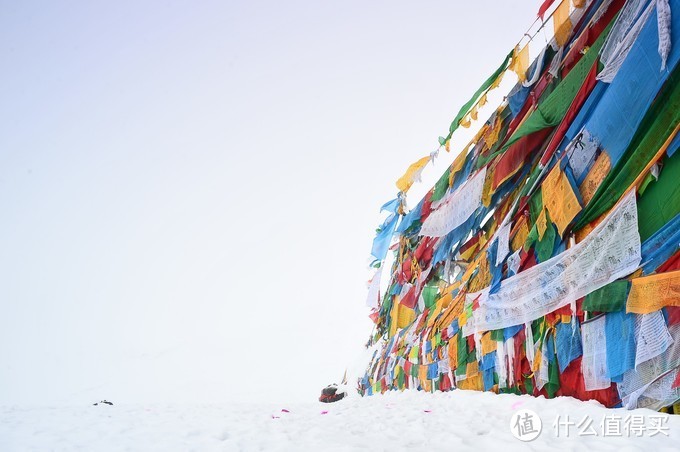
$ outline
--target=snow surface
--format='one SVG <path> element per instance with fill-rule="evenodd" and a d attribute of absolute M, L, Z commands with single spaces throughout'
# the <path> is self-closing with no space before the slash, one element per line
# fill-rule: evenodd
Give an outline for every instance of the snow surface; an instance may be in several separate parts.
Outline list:
<path fill-rule="evenodd" d="M 609 410 L 594 402 L 583 402 L 565 397 L 549 400 L 527 396 L 503 395 L 457 390 L 447 393 L 430 394 L 412 391 L 363 398 L 353 395 L 337 403 L 327 404 L 316 402 L 282 404 L 126 405 L 24 407 L 18 406 L 0 406 L 0 451 L 63 450 L 112 451 L 128 450 L 141 451 L 354 451 L 442 451 L 545 450 L 643 450 L 679 450 L 680 416 L 669 416 L 666 434 L 651 436 L 647 432 L 640 437 L 602 437 L 599 423 L 607 416 L 649 416 L 659 414 L 648 410 Z M 543 433 L 533 442 L 521 442 L 510 434 L 510 419 L 518 409 L 530 409 L 539 414 L 543 422 Z M 578 421 L 587 416 L 593 419 L 598 436 L 580 436 L 574 426 L 569 437 L 556 437 L 552 424 L 558 415 Z"/>

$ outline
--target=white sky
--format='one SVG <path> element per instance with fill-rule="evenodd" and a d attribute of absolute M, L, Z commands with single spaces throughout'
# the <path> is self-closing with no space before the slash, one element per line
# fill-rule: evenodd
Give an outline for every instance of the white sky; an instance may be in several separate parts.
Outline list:
<path fill-rule="evenodd" d="M 0 404 L 53 402 L 218 400 L 255 397 L 317 397 L 322 386 L 339 379 L 346 365 L 359 355 L 372 327 L 364 305 L 367 262 L 381 204 L 397 195 L 394 183 L 409 164 L 433 150 L 459 108 L 498 65 L 532 23 L 541 1 L 405 1 L 47 2 L 0 2 Z M 455 156 L 442 154 L 435 167 L 429 167 L 408 201 L 413 206 Z"/>

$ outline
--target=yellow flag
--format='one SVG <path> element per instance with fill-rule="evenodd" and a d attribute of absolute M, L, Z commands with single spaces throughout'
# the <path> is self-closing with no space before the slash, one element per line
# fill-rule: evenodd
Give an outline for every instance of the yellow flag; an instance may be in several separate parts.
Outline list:
<path fill-rule="evenodd" d="M 561 171 L 559 165 L 556 165 L 547 176 L 542 186 L 542 191 L 543 203 L 548 212 L 551 219 L 557 227 L 561 237 L 563 234 L 569 224 L 582 209 L 577 198 L 565 173 Z"/>
<path fill-rule="evenodd" d="M 467 154 L 466 154 L 465 150 L 464 150 L 456 156 L 453 163 L 451 167 L 451 174 L 455 174 L 459 172 L 463 167 L 465 163 Z"/>
<path fill-rule="evenodd" d="M 497 343 L 491 337 L 491 332 L 487 332 L 482 335 L 481 340 L 482 356 L 486 355 L 491 352 L 496 351 L 497 347 Z"/>
<path fill-rule="evenodd" d="M 477 361 L 476 360 L 467 364 L 466 375 L 468 377 L 473 377 L 479 375 L 479 366 Z"/>
<path fill-rule="evenodd" d="M 485 123 L 478 131 L 474 138 L 470 141 L 466 147 L 467 148 L 469 148 L 473 143 L 475 144 L 479 142 L 482 137 L 486 135 L 486 134 L 490 128 L 488 124 Z"/>
<path fill-rule="evenodd" d="M 520 50 L 518 45 L 516 46 L 513 54 L 512 61 L 509 67 L 509 69 L 516 73 L 521 83 L 522 82 L 526 81 L 526 73 L 528 69 L 529 65 L 529 45 L 528 43 Z"/>
<path fill-rule="evenodd" d="M 497 116 L 492 127 L 484 138 L 486 144 L 489 149 L 498 141 L 502 127 L 502 121 Z"/>
<path fill-rule="evenodd" d="M 482 203 L 485 207 L 489 207 L 491 203 L 492 197 L 495 192 L 493 189 L 493 183 L 495 168 L 487 169 L 486 179 L 484 181 L 482 192 Z"/>
<path fill-rule="evenodd" d="M 439 285 L 442 296 L 437 301 L 437 303 L 441 303 L 443 313 L 445 314 L 441 315 L 434 326 L 440 330 L 447 318 L 450 318 L 449 325 L 453 320 L 451 314 L 453 310 L 449 308 L 453 300 L 453 291 L 459 284 L 460 286 L 460 281 L 459 281 L 446 287 L 442 288 L 442 283 Z"/>
<path fill-rule="evenodd" d="M 467 155 L 465 151 L 463 151 L 457 155 L 453 162 L 451 172 L 455 174 L 456 173 L 460 171 L 463 167 L 465 163 Z"/>
<path fill-rule="evenodd" d="M 440 300 L 444 307 L 438 320 L 434 323 L 434 329 L 441 330 L 447 327 L 459 316 L 463 309 L 463 303 L 466 294 L 462 293 L 457 295 L 455 299 L 451 299 L 448 303 L 448 307 L 445 303 L 446 297 L 452 295 L 445 295 Z"/>
<path fill-rule="evenodd" d="M 640 278 L 632 279 L 631 289 L 627 300 L 626 311 L 638 314 L 645 314 L 657 311 L 666 306 L 680 306 L 680 270 L 671 272 L 662 273 Z"/>
<path fill-rule="evenodd" d="M 396 333 L 398 327 L 399 315 L 399 307 L 400 305 L 399 300 L 399 296 L 395 295 L 392 302 L 393 303 L 390 312 L 390 324 L 389 337 L 393 337 Z"/>
<path fill-rule="evenodd" d="M 575 233 L 576 243 L 579 243 L 585 239 L 595 228 L 608 214 L 611 210 L 610 208 L 594 220 L 586 225 Z"/>
<path fill-rule="evenodd" d="M 547 220 L 544 208 L 539 215 L 536 222 L 536 225 L 538 233 L 539 240 L 542 240 L 545 232 L 547 228 Z"/>
<path fill-rule="evenodd" d="M 488 90 L 487 89 L 487 93 L 494 89 L 499 87 L 502 81 L 505 72 L 502 72 L 490 86 Z"/>
<path fill-rule="evenodd" d="M 486 257 L 485 253 L 481 253 L 474 262 L 470 263 L 465 270 L 462 277 L 461 276 L 461 281 L 468 281 L 476 270 L 477 266 L 481 264 L 481 261 L 486 259 Z"/>
<path fill-rule="evenodd" d="M 410 188 L 422 171 L 422 170 L 427 164 L 430 160 L 430 156 L 427 156 L 420 159 L 416 162 L 410 165 L 404 175 L 400 177 L 396 183 L 397 188 L 402 192 L 406 193 Z"/>
<path fill-rule="evenodd" d="M 553 14 L 554 33 L 557 44 L 562 47 L 566 44 L 571 34 L 572 28 L 572 24 L 569 17 L 570 9 L 570 0 L 562 0 L 562 1 Z"/>
<path fill-rule="evenodd" d="M 466 371 L 466 379 L 459 382 L 458 387 L 460 389 L 482 391 L 483 389 L 483 383 L 482 374 L 479 373 L 478 364 L 475 360 L 474 362 L 467 364 Z"/>
<path fill-rule="evenodd" d="M 447 323 L 449 324 L 463 312 L 466 296 L 466 292 L 459 292 L 457 296 L 451 301 L 449 308 L 451 315 L 448 319 L 451 320 Z"/>
<path fill-rule="evenodd" d="M 477 267 L 476 265 L 477 273 L 471 277 L 468 288 L 468 292 L 471 293 L 479 291 L 489 286 L 491 282 L 492 277 L 490 271 L 489 262 L 486 250 L 485 252 L 480 253 L 480 257 L 477 261 Z"/>
<path fill-rule="evenodd" d="M 404 328 L 410 325 L 415 319 L 415 312 L 414 310 L 403 305 L 399 304 L 398 309 L 399 309 L 398 314 L 398 328 Z"/>
<path fill-rule="evenodd" d="M 468 318 L 465 311 L 462 311 L 458 318 L 458 323 L 460 328 L 463 328 L 466 324 Z"/>
<path fill-rule="evenodd" d="M 479 246 L 479 243 L 475 243 L 474 245 L 464 251 L 460 252 L 460 255 L 462 260 L 469 261 L 474 255 L 478 250 Z"/>
<path fill-rule="evenodd" d="M 584 204 L 588 204 L 593 197 L 597 189 L 610 171 L 611 164 L 609 156 L 606 152 L 602 152 L 595 162 L 585 178 L 579 188 Z"/>
<path fill-rule="evenodd" d="M 430 329 L 434 324 L 442 310 L 443 306 L 443 305 L 440 300 L 438 300 L 431 315 L 430 316 L 427 322 L 427 325 Z"/>
<path fill-rule="evenodd" d="M 539 348 L 535 350 L 534 360 L 533 365 L 531 370 L 534 372 L 538 372 L 540 368 L 540 364 L 542 360 L 541 354 L 540 347 Z"/>
<path fill-rule="evenodd" d="M 419 365 L 418 373 L 421 383 L 427 381 L 427 376 L 428 366 L 426 365 Z"/>
<path fill-rule="evenodd" d="M 464 380 L 460 381 L 458 384 L 458 389 L 467 390 L 483 391 L 483 381 L 481 375 L 477 375 L 473 377 L 468 377 Z"/>
<path fill-rule="evenodd" d="M 458 341 L 455 335 L 448 343 L 448 351 L 449 361 L 451 369 L 455 369 L 457 366 L 457 345 Z M 463 334 L 459 332 L 458 334 Z"/>
<path fill-rule="evenodd" d="M 511 240 L 511 248 L 513 252 L 514 252 L 523 247 L 528 237 L 529 229 L 527 223 L 526 217 L 522 216 L 517 222 L 514 228 L 514 236 Z"/>

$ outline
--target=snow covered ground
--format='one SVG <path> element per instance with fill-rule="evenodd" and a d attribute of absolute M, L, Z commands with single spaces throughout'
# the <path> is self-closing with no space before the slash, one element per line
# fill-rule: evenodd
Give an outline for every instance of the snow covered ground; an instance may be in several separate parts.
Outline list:
<path fill-rule="evenodd" d="M 571 398 L 537 399 L 527 396 L 503 395 L 457 390 L 452 392 L 433 394 L 409 392 L 363 398 L 352 396 L 340 402 L 326 405 L 318 402 L 279 404 L 144 405 L 19 407 L 0 406 L 0 451 L 86 450 L 91 451 L 242 451 L 403 451 L 520 450 L 655 450 L 678 450 L 680 442 L 680 416 L 667 416 L 647 410 L 608 410 L 593 402 L 584 403 Z M 521 442 L 510 433 L 513 414 L 522 409 L 533 410 L 542 419 L 542 433 L 532 442 Z M 558 415 L 561 423 L 559 438 L 554 426 Z M 534 418 L 531 427 L 536 431 L 537 423 Z M 663 416 L 664 421 L 655 420 L 653 416 Z"/>

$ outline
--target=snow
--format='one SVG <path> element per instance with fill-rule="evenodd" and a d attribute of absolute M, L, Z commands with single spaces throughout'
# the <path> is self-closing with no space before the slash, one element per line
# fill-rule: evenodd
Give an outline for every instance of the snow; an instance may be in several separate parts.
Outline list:
<path fill-rule="evenodd" d="M 637 417 L 650 426 L 650 417 L 661 414 L 646 410 L 607 409 L 595 402 L 583 402 L 565 397 L 549 400 L 527 396 L 503 395 L 458 390 L 433 394 L 411 391 L 362 398 L 353 394 L 338 403 L 324 404 L 314 401 L 287 404 L 269 403 L 237 404 L 174 404 L 162 405 L 122 404 L 89 406 L 0 406 L 0 451 L 60 450 L 116 451 L 125 450 L 154 451 L 259 451 L 354 451 L 401 451 L 502 450 L 580 450 L 585 447 L 591 450 L 677 450 L 680 433 L 680 416 L 668 416 L 662 433 L 642 432 L 642 436 L 628 435 L 624 428 L 617 437 L 603 437 L 600 425 L 606 416 Z M 522 442 L 511 435 L 510 426 L 512 415 L 519 409 L 533 410 L 542 418 L 543 428 L 541 435 L 532 442 Z M 558 438 L 552 425 L 558 414 L 563 420 L 567 414 L 577 424 L 588 415 L 598 436 L 581 436 L 577 427 L 573 426 L 567 438 L 564 428 Z"/>

